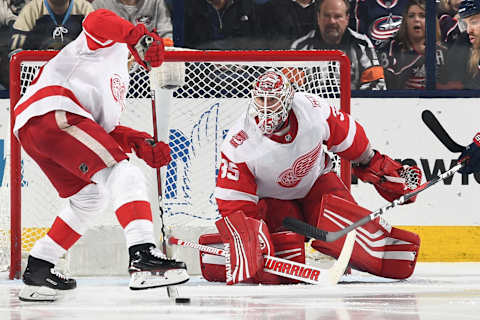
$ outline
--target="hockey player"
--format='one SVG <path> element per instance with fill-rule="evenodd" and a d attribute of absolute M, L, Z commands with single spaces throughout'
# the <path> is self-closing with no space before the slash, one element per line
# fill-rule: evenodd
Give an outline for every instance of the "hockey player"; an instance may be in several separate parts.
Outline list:
<path fill-rule="evenodd" d="M 124 108 L 129 79 L 127 63 L 129 51 L 138 63 L 148 69 L 162 65 L 164 50 L 162 39 L 141 24 L 135 26 L 106 9 L 100 9 L 88 15 L 83 22 L 83 30 L 79 36 L 62 50 L 42 68 L 14 109 L 15 116 L 14 133 L 27 153 L 34 159 L 56 189 L 62 198 L 68 198 L 68 205 L 58 215 L 46 236 L 36 242 L 30 253 L 23 277 L 25 285 L 19 296 L 21 300 L 55 300 L 55 289 L 68 290 L 76 287 L 76 281 L 56 271 L 54 267 L 61 256 L 86 232 L 88 225 L 103 209 L 108 200 L 112 201 L 117 219 L 124 230 L 130 258 L 128 270 L 131 274 L 130 289 L 143 289 L 181 283 L 189 280 L 185 264 L 168 258 L 155 246 L 151 208 L 142 171 L 130 163 L 127 153 L 134 152 L 150 166 L 157 169 L 170 161 L 169 146 L 163 142 L 155 141 L 150 134 L 119 125 L 120 114 Z"/>
<path fill-rule="evenodd" d="M 216 223 L 219 234 L 204 235 L 199 239 L 202 244 L 226 243 L 230 255 L 224 268 L 207 261 L 202 262 L 202 272 L 207 280 L 222 281 L 232 284 L 247 281 L 263 283 L 287 283 L 291 280 L 263 273 L 263 255 L 274 255 L 305 264 L 304 237 L 282 229 L 282 220 L 288 216 L 293 217 L 325 230 L 332 231 L 338 230 L 371 212 L 358 206 L 349 191 L 332 169 L 332 161 L 323 150 L 323 144 L 332 152 L 357 164 L 353 172 L 364 181 L 372 183 L 380 194 L 390 202 L 419 185 L 421 175 L 418 168 L 405 166 L 373 149 L 361 125 L 348 115 L 331 106 L 319 96 L 302 92 L 295 92 L 287 77 L 281 72 L 270 70 L 263 74 L 254 82 L 248 111 L 231 128 L 221 148 L 222 156 L 215 194 L 221 217 Z M 420 241 L 416 234 L 392 227 L 383 220 L 376 219 L 361 228 L 350 262 L 352 267 L 380 276 L 401 279 L 409 277 L 414 269 Z M 340 253 L 344 239 L 333 242 L 312 241 L 313 248 L 336 258 Z"/>
<path fill-rule="evenodd" d="M 468 174 L 473 173 L 480 172 L 480 132 L 475 135 L 471 144 L 467 146 L 460 156 L 458 161 L 462 160 L 466 160 L 466 164 L 458 172 Z"/>

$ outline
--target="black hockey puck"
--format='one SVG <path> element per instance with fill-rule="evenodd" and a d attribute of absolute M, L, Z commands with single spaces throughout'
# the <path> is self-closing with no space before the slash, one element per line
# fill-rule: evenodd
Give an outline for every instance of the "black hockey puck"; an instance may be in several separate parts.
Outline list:
<path fill-rule="evenodd" d="M 184 304 L 190 303 L 191 299 L 190 301 L 190 298 L 186 298 L 178 297 L 176 298 L 175 299 L 175 303 Z"/>

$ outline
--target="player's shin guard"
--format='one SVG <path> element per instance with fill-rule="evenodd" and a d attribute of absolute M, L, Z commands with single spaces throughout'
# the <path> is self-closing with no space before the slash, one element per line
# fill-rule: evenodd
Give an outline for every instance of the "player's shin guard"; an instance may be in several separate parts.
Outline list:
<path fill-rule="evenodd" d="M 414 271 L 420 244 L 420 238 L 414 233 L 393 227 L 380 216 L 362 227 L 357 228 L 357 237 L 350 263 L 353 268 L 383 277 L 398 279 L 408 278 Z M 353 203 L 328 194 L 322 201 L 321 209 L 317 227 L 329 231 L 337 231 L 371 213 L 372 212 Z M 343 246 L 344 238 L 331 242 L 325 242 L 317 240 L 312 242 L 313 248 L 327 255 L 337 258 Z"/>

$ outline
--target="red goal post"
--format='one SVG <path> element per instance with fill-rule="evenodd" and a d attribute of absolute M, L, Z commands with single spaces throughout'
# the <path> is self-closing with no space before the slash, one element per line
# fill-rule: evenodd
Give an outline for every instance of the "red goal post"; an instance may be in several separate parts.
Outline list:
<path fill-rule="evenodd" d="M 175 226 L 199 227 L 212 225 L 217 215 L 212 197 L 217 166 L 215 154 L 229 126 L 248 103 L 248 92 L 252 81 L 263 70 L 274 68 L 281 69 L 299 90 L 321 95 L 346 113 L 350 113 L 350 63 L 346 55 L 339 51 L 188 51 L 176 50 L 166 52 L 164 65 L 176 64 L 183 69 L 185 80 L 181 87 L 158 88 L 152 79 L 152 90 L 149 85 L 151 79 L 143 69 L 131 74 L 129 97 L 132 113 L 125 121 L 135 127 L 152 133 L 158 127 L 160 138 L 168 140 L 172 151 L 172 162 L 161 174 L 161 192 L 157 192 L 157 175 L 152 170 L 145 172 L 151 181 L 152 197 L 157 198 L 151 203 L 154 212 L 161 206 L 165 212 L 161 220 L 165 223 L 167 233 L 175 234 Z M 51 222 L 62 204 L 57 204 L 57 196 L 46 178 L 38 171 L 29 173 L 35 166 L 22 151 L 17 139 L 10 134 L 10 156 L 9 215 L 0 221 L 0 253 L 4 250 L 4 257 L 0 256 L 0 266 L 8 265 L 10 278 L 19 278 L 22 270 L 22 261 L 35 241 L 47 232 L 50 222 L 44 221 L 28 225 L 40 215 L 47 216 Z M 22 51 L 12 57 L 10 67 L 11 128 L 13 125 L 13 108 L 40 66 L 56 55 L 57 51 Z M 346 185 L 350 188 L 350 164 L 343 160 L 338 173 Z M 205 208 L 194 202 L 198 199 L 199 203 L 209 202 Z M 224 114 L 232 118 L 224 121 Z M 182 260 L 181 253 L 173 252 Z M 40 193 L 49 188 L 46 195 Z"/>

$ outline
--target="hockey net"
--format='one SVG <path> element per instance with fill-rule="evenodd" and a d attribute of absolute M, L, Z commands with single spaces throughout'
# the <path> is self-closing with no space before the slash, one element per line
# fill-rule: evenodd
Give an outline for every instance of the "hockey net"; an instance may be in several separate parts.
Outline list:
<path fill-rule="evenodd" d="M 197 241 L 200 234 L 215 231 L 214 222 L 219 217 L 213 193 L 219 162 L 219 148 L 228 129 L 248 106 L 249 90 L 254 79 L 263 72 L 272 68 L 284 72 L 298 90 L 317 94 L 327 99 L 330 103 L 346 112 L 350 112 L 350 65 L 345 55 L 338 51 L 168 51 L 164 63 L 161 70 L 155 72 L 155 80 L 141 68 L 131 73 L 126 110 L 122 116 L 121 123 L 136 129 L 158 134 L 159 139 L 169 142 L 172 152 L 172 162 L 160 171 L 161 192 L 159 197 L 157 173 L 132 155 L 132 160 L 140 166 L 147 177 L 154 214 L 154 222 L 159 244 L 162 240 L 162 220 L 164 231 L 179 238 Z M 37 239 L 45 235 L 58 212 L 65 204 L 65 200 L 59 199 L 55 191 L 38 167 L 21 149 L 16 140 L 11 138 L 11 148 L 6 151 L 7 163 L 5 182 L 0 189 L 0 269 L 9 269 L 10 278 L 19 277 L 29 251 Z M 90 229 L 69 252 L 60 265 L 72 275 L 113 275 L 126 273 L 128 258 L 122 229 L 117 223 L 113 211 L 108 209 L 99 215 Z M 11 110 L 16 103 L 40 67 L 57 53 L 50 51 L 23 51 L 13 57 L 11 64 Z M 190 274 L 198 273 L 198 255 L 194 250 L 169 248 L 169 254 L 185 261 Z M 348 187 L 350 184 L 350 167 L 347 162 L 336 160 L 336 170 Z M 181 78 L 181 83 L 163 87 L 166 74 L 167 81 L 172 72 L 175 79 Z M 161 84 L 157 75 L 164 79 Z"/>

